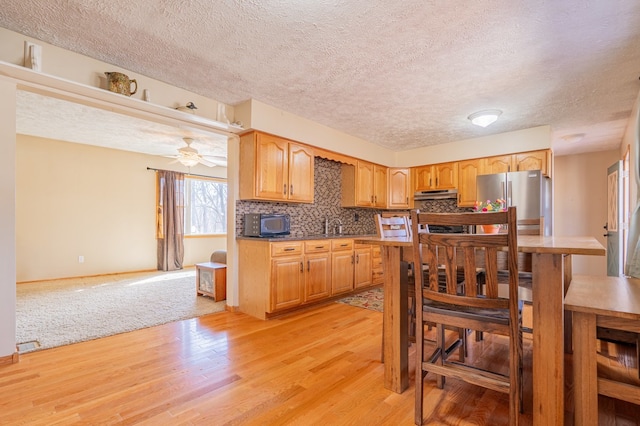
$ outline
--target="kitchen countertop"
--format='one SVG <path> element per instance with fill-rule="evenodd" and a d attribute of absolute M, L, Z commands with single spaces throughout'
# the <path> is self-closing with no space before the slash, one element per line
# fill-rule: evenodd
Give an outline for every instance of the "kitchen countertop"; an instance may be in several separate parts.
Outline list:
<path fill-rule="evenodd" d="M 255 237 L 237 236 L 236 240 L 252 240 L 270 242 L 277 242 L 296 241 L 311 240 L 334 239 L 350 238 L 352 239 L 359 238 L 357 239 L 377 237 L 377 234 L 315 234 L 311 235 L 292 235 L 280 237 Z"/>

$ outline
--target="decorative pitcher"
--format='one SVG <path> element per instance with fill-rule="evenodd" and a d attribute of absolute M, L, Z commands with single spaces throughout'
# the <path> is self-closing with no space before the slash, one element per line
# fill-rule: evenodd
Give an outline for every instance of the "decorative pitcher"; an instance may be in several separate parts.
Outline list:
<path fill-rule="evenodd" d="M 128 96 L 135 94 L 137 90 L 137 83 L 136 79 L 131 79 L 126 75 L 122 73 L 116 72 L 104 72 L 107 77 L 108 85 L 108 90 L 113 92 L 122 94 Z M 132 86 L 133 84 L 135 87 L 132 91 Z"/>

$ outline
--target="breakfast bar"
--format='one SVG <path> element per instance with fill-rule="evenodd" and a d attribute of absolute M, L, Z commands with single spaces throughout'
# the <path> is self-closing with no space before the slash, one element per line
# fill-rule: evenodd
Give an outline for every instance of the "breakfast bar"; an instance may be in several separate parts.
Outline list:
<path fill-rule="evenodd" d="M 571 280 L 571 255 L 586 255 L 605 256 L 605 249 L 594 237 L 563 237 L 518 235 L 518 251 L 532 255 L 533 290 L 533 417 L 535 425 L 562 425 L 564 421 L 564 295 Z M 373 238 L 355 239 L 355 241 L 370 244 L 377 244 L 381 246 L 385 277 L 384 288 L 384 383 L 386 388 L 400 393 L 408 388 L 408 342 L 407 329 L 402 324 L 407 322 L 407 312 L 401 311 L 400 268 L 403 249 L 409 250 L 413 242 L 407 238 Z"/>

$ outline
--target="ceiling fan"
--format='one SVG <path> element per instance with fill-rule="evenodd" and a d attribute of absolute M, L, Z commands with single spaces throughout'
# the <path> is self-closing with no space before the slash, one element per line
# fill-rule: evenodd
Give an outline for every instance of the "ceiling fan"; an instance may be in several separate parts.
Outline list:
<path fill-rule="evenodd" d="M 168 156 L 175 159 L 174 163 L 178 162 L 188 167 L 193 167 L 199 163 L 210 167 L 221 166 L 226 167 L 227 161 L 225 157 L 219 156 L 204 156 L 198 153 L 196 149 L 191 147 L 191 143 L 193 142 L 193 138 L 187 137 L 182 137 L 187 146 L 178 149 L 178 154 L 173 156 Z"/>

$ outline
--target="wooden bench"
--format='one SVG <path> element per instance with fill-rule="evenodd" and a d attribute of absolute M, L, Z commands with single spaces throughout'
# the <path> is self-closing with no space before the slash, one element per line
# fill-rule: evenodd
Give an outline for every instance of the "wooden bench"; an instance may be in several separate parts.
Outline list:
<path fill-rule="evenodd" d="M 640 387 L 597 376 L 597 328 L 602 327 L 625 332 L 640 333 L 640 279 L 621 277 L 589 276 L 574 275 L 569 286 L 565 299 L 565 309 L 573 313 L 573 367 L 575 410 L 575 425 L 598 425 L 598 394 L 630 402 L 636 404 L 640 404 Z"/>

